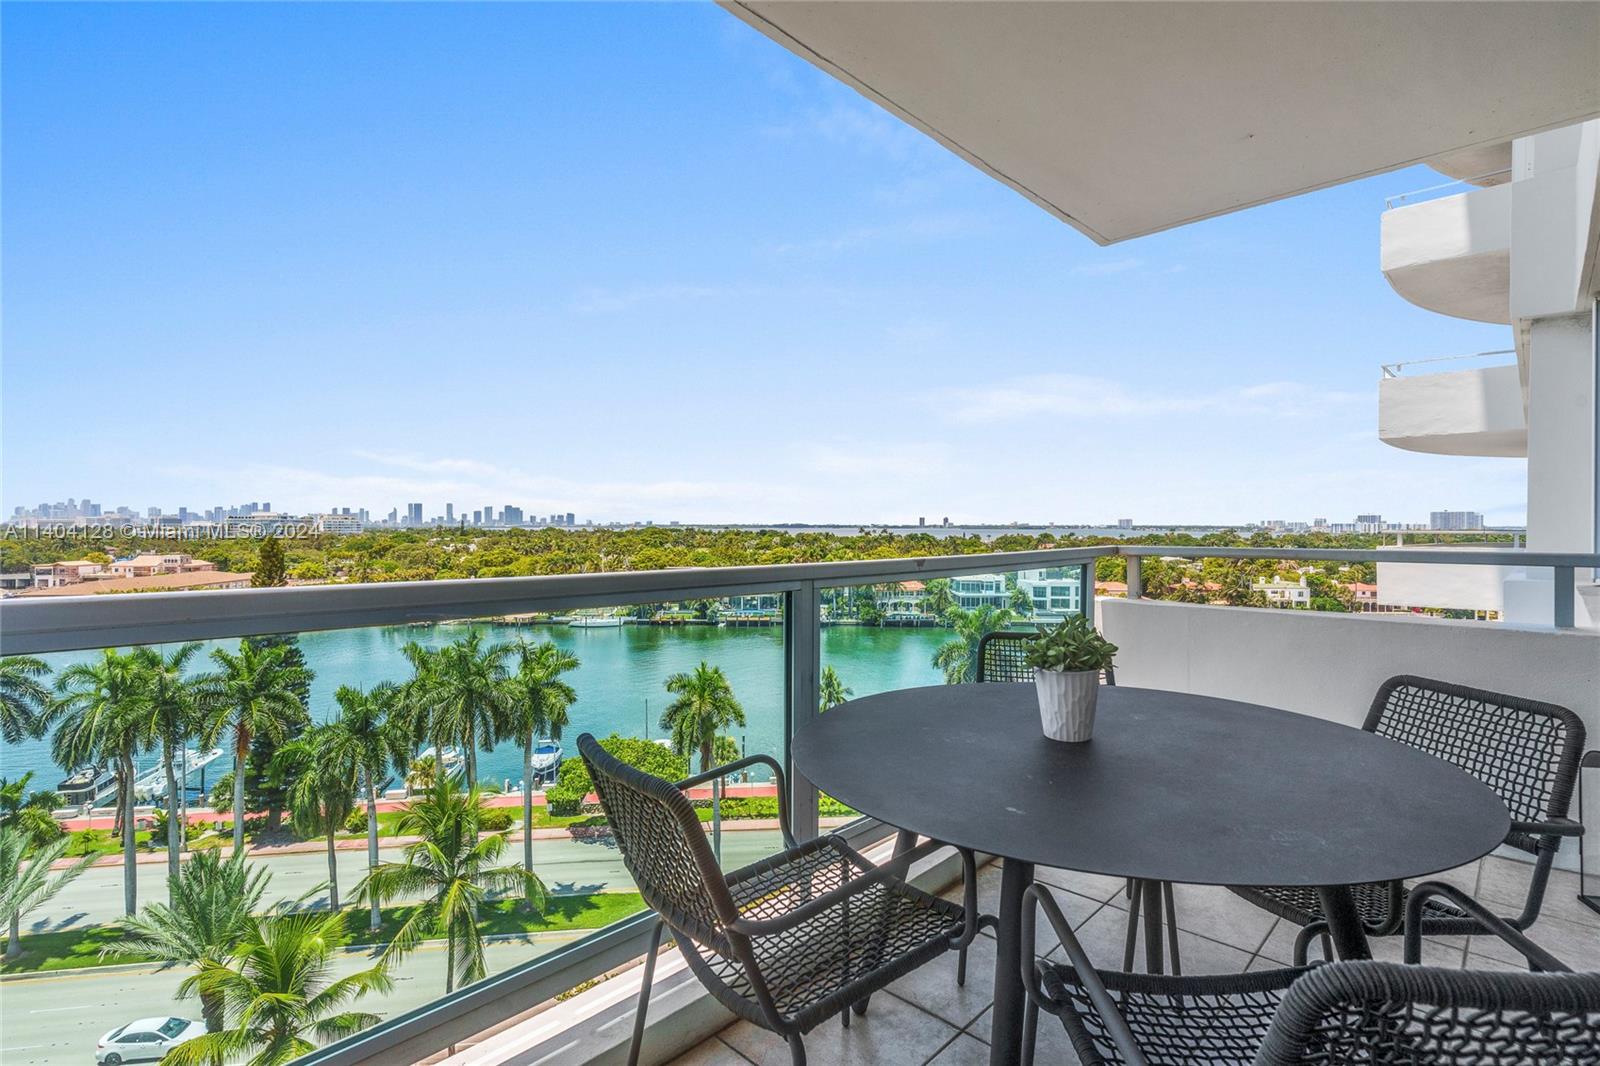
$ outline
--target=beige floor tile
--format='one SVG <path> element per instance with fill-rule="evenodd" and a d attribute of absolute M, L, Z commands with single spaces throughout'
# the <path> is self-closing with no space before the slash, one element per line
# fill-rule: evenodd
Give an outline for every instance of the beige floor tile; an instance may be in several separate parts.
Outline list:
<path fill-rule="evenodd" d="M 1543 917 L 1525 932 L 1532 941 L 1575 970 L 1600 970 L 1600 931 L 1592 926 L 1563 920 L 1558 917 Z M 1472 953 L 1488 956 L 1510 963 L 1522 962 L 1521 953 L 1495 936 L 1473 936 L 1467 949 Z"/>
<path fill-rule="evenodd" d="M 1116 970 L 1122 969 L 1127 914 L 1105 907 L 1076 932 L 1086 952 L 1098 968 Z M 1243 972 L 1251 958 L 1252 952 L 1216 942 L 1185 931 L 1179 928 L 1179 949 L 1183 972 L 1187 974 Z M 1141 939 L 1135 962 L 1136 968 L 1142 968 L 1144 947 Z M 1053 961 L 1061 961 L 1066 955 L 1059 949 L 1050 956 Z"/>
<path fill-rule="evenodd" d="M 1499 914 L 1510 917 L 1520 913 L 1525 902 L 1532 869 L 1531 865 L 1496 856 L 1491 856 L 1483 860 L 1483 874 L 1478 885 L 1477 898 Z M 1575 872 L 1552 869 L 1541 906 L 1541 919 L 1548 916 L 1591 927 L 1600 937 L 1600 915 L 1587 907 L 1577 898 L 1579 879 Z M 1564 847 L 1576 849 L 1569 843 Z"/>
<path fill-rule="evenodd" d="M 1259 949 L 1276 921 L 1275 916 L 1222 887 L 1183 885 L 1172 888 L 1178 927 L 1219 942 L 1254 953 Z"/>
<path fill-rule="evenodd" d="M 892 983 L 888 990 L 960 1029 L 968 1025 L 989 1006 L 992 998 L 997 944 L 987 937 L 977 937 L 969 948 L 967 979 L 964 987 L 956 984 L 957 956 L 953 950 Z"/>
<path fill-rule="evenodd" d="M 1038 1028 L 1034 1061 L 1040 1066 L 1077 1066 L 1081 1061 L 1076 1053 L 1059 1020 L 1051 1015 L 1041 1013 Z M 987 1044 L 990 1031 L 990 1020 L 987 1013 L 967 1029 L 967 1034 Z"/>
<path fill-rule="evenodd" d="M 695 1048 L 673 1060 L 668 1066 L 749 1066 L 748 1061 L 719 1039 L 715 1037 L 705 1041 Z"/>
<path fill-rule="evenodd" d="M 1053 886 L 1066 889 L 1102 903 L 1122 896 L 1125 886 L 1125 879 L 1042 866 L 1035 868 L 1035 879 Z"/>
<path fill-rule="evenodd" d="M 988 1045 L 969 1035 L 963 1033 L 959 1035 L 930 1061 L 929 1066 L 987 1066 L 990 1055 L 990 1049 Z"/>
<path fill-rule="evenodd" d="M 922 1066 L 959 1031 L 894 995 L 883 993 L 874 995 L 866 1017 L 853 1017 L 850 1029 L 845 1029 L 835 1020 L 828 1020 L 805 1036 L 808 1062 L 841 1066 Z M 723 1031 L 723 1039 L 741 1054 L 762 1066 L 788 1066 L 791 1059 L 787 1044 L 773 1033 L 746 1022 L 741 1022 Z"/>

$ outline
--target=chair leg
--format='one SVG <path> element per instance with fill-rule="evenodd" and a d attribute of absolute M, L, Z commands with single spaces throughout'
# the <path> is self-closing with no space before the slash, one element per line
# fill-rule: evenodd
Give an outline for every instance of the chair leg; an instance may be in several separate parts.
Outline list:
<path fill-rule="evenodd" d="M 1142 898 L 1143 894 L 1136 882 L 1130 880 L 1131 891 L 1123 963 L 1123 972 L 1133 972 Z"/>
<path fill-rule="evenodd" d="M 627 1066 L 637 1066 L 640 1057 L 646 1020 L 646 1014 L 656 960 L 664 927 L 662 920 L 658 918 L 653 925 L 649 946 L 645 958 L 641 989 L 632 1036 Z"/>
<path fill-rule="evenodd" d="M 964 987 L 966 978 L 968 947 L 964 944 L 958 951 L 957 983 L 958 987 Z"/>
<path fill-rule="evenodd" d="M 792 1066 L 806 1066 L 806 1055 L 802 1037 L 798 1034 L 790 1034 L 787 1039 L 792 1059 Z"/>
<path fill-rule="evenodd" d="M 851 1008 L 847 1007 L 841 1011 L 840 1016 L 842 1028 L 847 1030 L 850 1028 L 851 1014 Z"/>
<path fill-rule="evenodd" d="M 852 1005 L 852 1009 L 857 1016 L 866 1016 L 871 997 L 870 995 L 863 998 Z"/>
<path fill-rule="evenodd" d="M 1020 1066 L 1032 1066 L 1034 1060 L 1039 1010 L 1037 1002 L 1029 995 L 1026 1000 L 1024 1012 L 1020 1062 Z"/>

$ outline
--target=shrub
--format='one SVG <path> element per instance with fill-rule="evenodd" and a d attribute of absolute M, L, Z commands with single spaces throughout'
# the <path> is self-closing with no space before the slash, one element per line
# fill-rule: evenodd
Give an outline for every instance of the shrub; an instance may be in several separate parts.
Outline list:
<path fill-rule="evenodd" d="M 485 809 L 479 819 L 479 827 L 482 832 L 503 832 L 511 829 L 518 819 L 517 813 L 511 808 L 499 807 Z"/>
<path fill-rule="evenodd" d="M 367 823 L 367 813 L 365 809 L 360 809 L 351 812 L 344 822 L 344 830 L 349 833 L 365 834 L 368 828 Z"/>
<path fill-rule="evenodd" d="M 613 734 L 600 741 L 601 748 L 628 765 L 670 781 L 676 781 L 688 776 L 688 760 L 663 746 L 647 740 Z M 546 793 L 550 813 L 555 816 L 568 817 L 582 814 L 583 797 L 594 789 L 587 767 L 580 758 L 565 759 L 560 768 L 557 781 Z"/>

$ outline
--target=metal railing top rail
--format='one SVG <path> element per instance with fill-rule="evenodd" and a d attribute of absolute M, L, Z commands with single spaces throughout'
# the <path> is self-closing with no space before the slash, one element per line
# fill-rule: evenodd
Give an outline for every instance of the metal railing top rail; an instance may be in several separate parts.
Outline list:
<path fill-rule="evenodd" d="M 5 654 L 37 654 L 93 648 L 465 619 L 521 613 L 789 591 L 806 584 L 828 587 L 1079 564 L 1116 551 L 1115 546 L 1105 546 L 975 554 L 711 568 L 689 568 L 530 577 L 326 585 L 132 595 L 94 595 L 7 599 L 0 604 L 0 650 Z"/>
<path fill-rule="evenodd" d="M 1493 549 L 1478 543 L 1453 547 L 1418 546 L 1414 548 L 1326 549 L 1152 545 L 1120 545 L 1117 553 L 1125 556 L 1191 558 L 1242 558 L 1313 561 L 1368 562 L 1568 568 L 1600 567 L 1600 553 L 1567 553 L 1535 552 L 1524 549 Z"/>
<path fill-rule="evenodd" d="M 1079 564 L 1104 556 L 1259 559 L 1577 568 L 1600 568 L 1600 554 L 1452 548 L 1322 549 L 1117 544 L 1030 551 L 717 568 L 692 568 L 531 577 L 332 585 L 137 595 L 93 595 L 4 600 L 0 607 L 0 654 L 38 654 L 106 647 L 491 617 L 510 614 L 795 590 L 801 586 L 828 587 Z"/>
<path fill-rule="evenodd" d="M 1488 179 L 1508 177 L 1512 172 L 1512 168 L 1506 167 L 1489 172 L 1438 184 L 1402 193 L 1390 195 L 1385 198 L 1385 211 L 1405 204 L 1420 202 L 1421 198 L 1449 190 L 1467 186 L 1478 187 L 1494 187 L 1478 185 Z M 1495 185 L 1504 184 L 1496 181 Z"/>
<path fill-rule="evenodd" d="M 1494 350 L 1465 354 L 1434 357 L 1384 364 L 1380 367 L 1383 378 L 1388 379 L 1399 377 L 1402 369 L 1406 367 L 1444 362 L 1457 362 L 1516 354 L 1516 349 Z"/>

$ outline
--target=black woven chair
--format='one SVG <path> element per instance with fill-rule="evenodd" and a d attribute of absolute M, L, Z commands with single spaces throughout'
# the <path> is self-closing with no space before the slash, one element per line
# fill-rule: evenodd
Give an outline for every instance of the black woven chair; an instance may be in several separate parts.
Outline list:
<path fill-rule="evenodd" d="M 1512 828 L 1504 843 L 1535 856 L 1522 912 L 1504 921 L 1522 931 L 1537 921 L 1554 857 L 1565 837 L 1581 835 L 1583 826 L 1567 817 L 1585 737 L 1584 725 L 1572 711 L 1557 705 L 1411 676 L 1397 676 L 1384 683 L 1373 701 L 1363 728 L 1446 760 L 1478 778 L 1499 795 L 1511 812 Z M 1295 963 L 1304 964 L 1310 940 L 1321 934 L 1325 957 L 1329 954 L 1320 902 L 1315 888 L 1241 887 L 1233 891 L 1261 907 L 1302 927 L 1295 945 Z M 1407 893 L 1400 881 L 1351 885 L 1358 910 L 1369 936 L 1395 935 L 1402 929 Z M 1435 900 L 1422 914 L 1422 935 L 1466 935 L 1485 932 L 1480 923 L 1443 900 Z"/>
<path fill-rule="evenodd" d="M 1040 1010 L 1059 1018 L 1083 1066 L 1326 1066 L 1387 1062 L 1399 1066 L 1593 1066 L 1600 1061 L 1600 973 L 1575 974 L 1516 930 L 1449 885 L 1430 883 L 1418 886 L 1407 904 L 1418 910 L 1441 895 L 1518 949 L 1538 973 L 1477 972 L 1420 967 L 1421 934 L 1407 932 L 1406 965 L 1370 961 L 1342 962 L 1234 975 L 1158 976 L 1096 971 L 1046 889 L 1033 885 L 1024 898 L 1023 943 L 1031 946 L 1037 909 L 1044 911 L 1069 956 L 1071 966 L 1033 960 L 1032 952 L 1024 952 L 1023 978 L 1028 990 L 1022 1059 L 1031 1066 Z"/>
<path fill-rule="evenodd" d="M 782 768 L 769 756 L 751 756 L 674 784 L 626 765 L 608 754 L 591 734 L 582 734 L 577 743 L 629 871 L 643 897 L 657 915 L 645 964 L 628 1063 L 638 1063 L 655 962 L 663 929 L 670 928 L 692 972 L 732 1012 L 787 1039 L 795 1066 L 806 1062 L 802 1035 L 835 1014 L 848 1026 L 851 1010 L 864 1015 L 871 994 L 948 950 L 966 948 L 976 933 L 976 880 L 971 857 L 963 855 L 964 907 L 922 892 L 903 881 L 902 871 L 940 846 L 930 840 L 884 866 L 875 866 L 834 833 L 797 845 L 790 829 Z M 685 790 L 756 765 L 770 769 L 778 786 L 779 824 L 786 847 L 783 852 L 732 872 L 722 872 Z"/>

